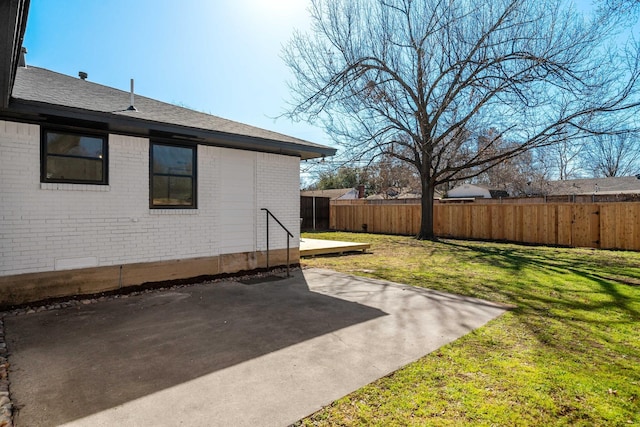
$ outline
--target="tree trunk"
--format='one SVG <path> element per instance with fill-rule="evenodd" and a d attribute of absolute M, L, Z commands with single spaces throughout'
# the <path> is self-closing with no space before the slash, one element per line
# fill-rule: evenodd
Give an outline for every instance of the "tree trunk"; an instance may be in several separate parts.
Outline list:
<path fill-rule="evenodd" d="M 434 197 L 434 187 L 427 179 L 422 179 L 421 211 L 421 219 L 420 230 L 416 238 L 419 240 L 432 240 L 435 238 L 433 225 L 434 215 L 433 217 Z"/>

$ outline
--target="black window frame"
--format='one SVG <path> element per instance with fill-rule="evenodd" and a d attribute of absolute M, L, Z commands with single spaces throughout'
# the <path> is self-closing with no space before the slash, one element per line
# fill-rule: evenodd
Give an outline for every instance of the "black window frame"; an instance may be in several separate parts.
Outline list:
<path fill-rule="evenodd" d="M 88 185 L 109 185 L 109 158 L 108 151 L 109 146 L 108 139 L 108 133 L 97 132 L 94 130 L 71 130 L 63 128 L 49 127 L 42 127 L 40 139 L 41 169 L 41 174 L 40 181 L 43 183 L 83 184 Z M 97 138 L 102 140 L 102 158 L 99 159 L 102 161 L 102 175 L 101 180 L 85 180 L 79 179 L 47 178 L 47 162 L 50 157 L 75 158 L 81 158 L 95 160 L 95 157 L 87 157 L 71 155 L 57 154 L 52 154 L 48 153 L 47 135 L 53 133 Z"/>
<path fill-rule="evenodd" d="M 198 179 L 197 168 L 197 145 L 183 144 L 171 141 L 151 140 L 149 146 L 149 209 L 197 209 L 197 183 Z M 191 177 L 192 181 L 191 195 L 192 205 L 166 205 L 154 204 L 154 176 L 160 176 Z M 190 149 L 192 153 L 192 175 L 161 173 L 154 173 L 154 163 L 153 152 L 155 146 L 163 146 Z"/>

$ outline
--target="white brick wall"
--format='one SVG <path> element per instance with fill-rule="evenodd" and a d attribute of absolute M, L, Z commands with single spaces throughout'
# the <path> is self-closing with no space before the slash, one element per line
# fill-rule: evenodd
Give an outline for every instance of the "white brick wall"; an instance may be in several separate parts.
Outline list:
<path fill-rule="evenodd" d="M 300 204 L 299 175 L 299 158 L 263 153 L 256 153 L 257 159 L 257 189 L 256 193 L 258 208 L 267 208 L 277 217 L 294 236 L 290 241 L 291 247 L 298 247 L 300 234 Z M 287 233 L 274 221 L 269 219 L 270 248 L 286 248 Z M 259 211 L 257 246 L 258 250 L 266 250 L 266 226 L 265 211 Z"/>
<path fill-rule="evenodd" d="M 266 249 L 265 217 L 261 207 L 268 207 L 296 236 L 290 244 L 297 248 L 299 240 L 299 193 L 298 158 L 204 146 L 198 146 L 198 210 L 149 210 L 149 143 L 148 139 L 114 135 L 109 135 L 109 186 L 40 184 L 40 128 L 34 125 L 0 121 L 0 276 L 68 268 L 99 266 L 189 258 Z M 271 221 L 271 249 L 287 247 L 283 232 Z"/>
<path fill-rule="evenodd" d="M 256 192 L 256 153 L 236 150 L 220 149 L 221 164 L 219 170 L 219 182 L 222 184 L 219 195 L 216 199 L 220 208 L 220 227 L 221 249 L 228 253 L 256 251 L 256 231 L 257 209 L 255 196 Z"/>

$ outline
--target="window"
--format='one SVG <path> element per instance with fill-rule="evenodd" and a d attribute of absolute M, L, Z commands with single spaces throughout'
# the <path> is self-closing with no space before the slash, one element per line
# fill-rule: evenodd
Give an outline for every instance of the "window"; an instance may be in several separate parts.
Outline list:
<path fill-rule="evenodd" d="M 151 208 L 196 208 L 196 176 L 195 172 L 196 156 L 196 149 L 192 147 L 170 145 L 159 143 L 152 143 L 150 155 L 151 168 L 150 179 L 150 189 L 151 193 L 150 204 Z"/>
<path fill-rule="evenodd" d="M 42 141 L 41 182 L 96 184 L 107 184 L 107 136 L 94 135 L 61 131 L 43 130 Z"/>

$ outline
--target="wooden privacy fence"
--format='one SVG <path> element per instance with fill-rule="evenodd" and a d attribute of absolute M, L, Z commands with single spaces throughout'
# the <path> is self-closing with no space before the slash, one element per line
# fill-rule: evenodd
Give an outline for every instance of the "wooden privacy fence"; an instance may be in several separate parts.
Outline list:
<path fill-rule="evenodd" d="M 506 204 L 502 205 L 462 204 L 434 206 L 434 231 L 436 236 L 466 239 L 479 239 L 580 247 L 590 247 L 608 249 L 623 249 L 640 251 L 640 202 L 622 203 L 568 204 Z M 336 230 L 408 235 L 416 235 L 420 229 L 421 207 L 417 205 L 342 205 L 332 204 L 330 210 L 330 228 Z"/>

